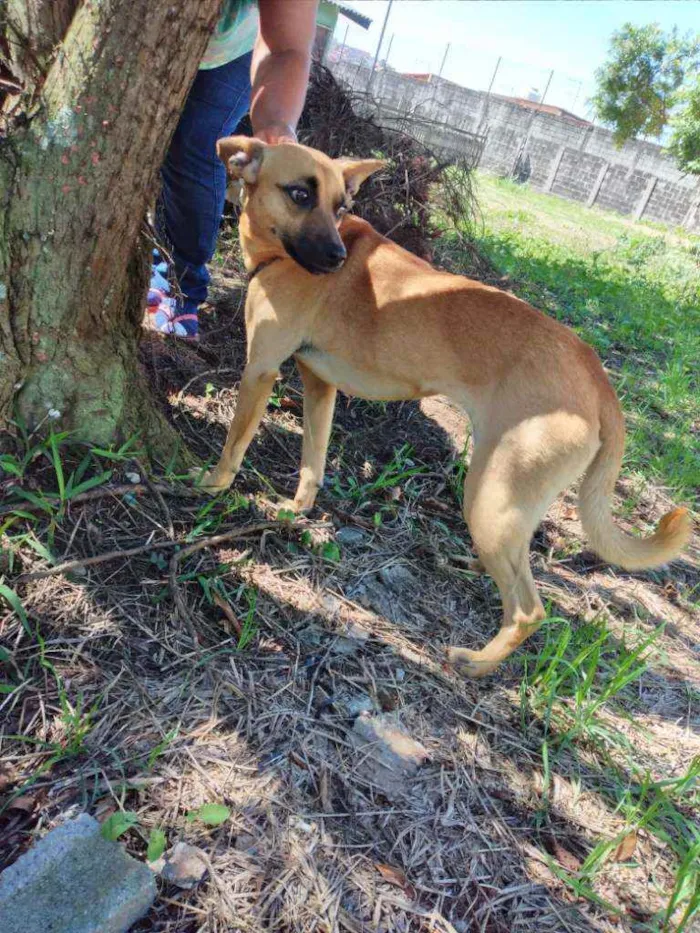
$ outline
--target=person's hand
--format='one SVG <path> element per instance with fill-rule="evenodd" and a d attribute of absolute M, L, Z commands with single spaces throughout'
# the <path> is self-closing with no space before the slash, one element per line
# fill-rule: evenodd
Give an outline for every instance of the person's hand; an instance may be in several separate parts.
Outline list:
<path fill-rule="evenodd" d="M 297 143 L 296 133 L 290 124 L 271 124 L 263 128 L 259 129 L 254 132 L 255 137 L 266 143 L 273 145 L 284 143 Z"/>

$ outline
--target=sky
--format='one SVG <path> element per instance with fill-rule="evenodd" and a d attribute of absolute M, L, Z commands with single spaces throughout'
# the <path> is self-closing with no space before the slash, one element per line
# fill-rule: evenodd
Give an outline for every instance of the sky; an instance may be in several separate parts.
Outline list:
<path fill-rule="evenodd" d="M 612 33 L 626 22 L 641 25 L 657 22 L 665 31 L 677 26 L 681 32 L 700 33 L 700 0 L 393 0 L 380 57 L 384 58 L 391 40 L 388 62 L 399 71 L 438 73 L 448 42 L 450 44 L 442 76 L 465 86 L 483 90 L 489 86 L 500 55 L 501 60 L 492 90 L 497 93 L 525 97 L 530 89 L 543 93 L 552 69 L 554 73 L 545 100 L 585 116 L 591 113 L 587 102 L 594 92 L 594 71 L 605 61 Z M 345 0 L 346 4 L 374 20 L 368 31 L 350 23 L 346 44 L 375 53 L 389 0 Z M 340 16 L 334 38 L 342 44 L 349 21 Z"/>

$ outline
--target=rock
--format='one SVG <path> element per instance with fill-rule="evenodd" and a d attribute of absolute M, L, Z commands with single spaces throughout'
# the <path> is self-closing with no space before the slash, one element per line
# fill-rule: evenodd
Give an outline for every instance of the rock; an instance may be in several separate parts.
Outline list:
<path fill-rule="evenodd" d="M 194 888 L 205 877 L 207 870 L 206 862 L 202 858 L 202 850 L 183 842 L 179 842 L 164 854 L 163 866 L 159 868 L 159 873 L 164 880 L 181 888 L 187 890 Z"/>
<path fill-rule="evenodd" d="M 379 578 L 385 585 L 396 594 L 400 595 L 414 588 L 416 584 L 415 578 L 408 568 L 403 564 L 397 563 L 382 568 L 379 572 Z"/>
<path fill-rule="evenodd" d="M 147 866 L 129 856 L 120 844 L 104 839 L 100 832 L 100 824 L 86 813 L 52 830 L 0 875 L 0 931 L 7 933 L 124 933 L 148 911 L 156 896 L 155 879 Z"/>
<path fill-rule="evenodd" d="M 357 601 L 360 605 L 371 610 L 393 622 L 401 622 L 401 614 L 399 605 L 393 593 L 377 579 L 367 578 L 350 593 L 351 597 Z"/>
<path fill-rule="evenodd" d="M 409 789 L 411 779 L 418 769 L 428 758 L 428 752 L 423 746 L 397 727 L 385 717 L 373 716 L 361 713 L 348 737 L 357 750 L 356 773 L 375 785 L 390 799 L 397 799 Z"/>
<path fill-rule="evenodd" d="M 370 696 L 365 694 L 346 699 L 343 704 L 349 717 L 356 717 L 363 713 L 371 713 L 375 711 L 376 707 L 374 702 Z"/>
<path fill-rule="evenodd" d="M 336 531 L 335 538 L 337 543 L 342 546 L 352 548 L 357 548 L 362 546 L 368 542 L 370 538 L 369 534 L 361 529 L 355 527 L 343 526 Z"/>
<path fill-rule="evenodd" d="M 370 632 L 355 622 L 350 622 L 340 633 L 332 649 L 335 654 L 350 656 L 354 655 L 360 650 L 370 637 Z"/>

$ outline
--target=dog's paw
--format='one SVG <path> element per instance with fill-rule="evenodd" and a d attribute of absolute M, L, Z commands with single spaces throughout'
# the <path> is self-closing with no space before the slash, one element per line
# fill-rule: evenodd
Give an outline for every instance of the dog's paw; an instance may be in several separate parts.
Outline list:
<path fill-rule="evenodd" d="M 233 481 L 234 477 L 224 478 L 217 476 L 215 471 L 207 471 L 200 468 L 195 468 L 190 470 L 190 474 L 196 486 L 211 495 L 216 495 L 227 490 Z"/>
<path fill-rule="evenodd" d="M 473 679 L 477 679 L 489 675 L 498 667 L 498 663 L 480 658 L 480 653 L 463 648 L 455 647 L 447 650 L 447 659 L 449 663 L 460 675 Z"/>
<path fill-rule="evenodd" d="M 285 499 L 277 505 L 277 510 L 278 516 L 281 512 L 283 517 L 287 514 L 292 513 L 294 516 L 304 514 L 309 511 L 311 507 L 295 499 Z"/>

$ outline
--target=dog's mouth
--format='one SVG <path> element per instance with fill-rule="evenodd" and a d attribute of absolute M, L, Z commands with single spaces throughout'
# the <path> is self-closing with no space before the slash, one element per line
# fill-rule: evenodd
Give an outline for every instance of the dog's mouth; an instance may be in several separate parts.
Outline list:
<path fill-rule="evenodd" d="M 283 246 L 290 257 L 309 273 L 316 275 L 329 274 L 338 270 L 343 266 L 347 254 L 342 244 L 329 243 L 321 244 L 296 242 L 290 238 L 282 238 Z"/>

